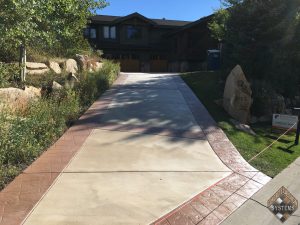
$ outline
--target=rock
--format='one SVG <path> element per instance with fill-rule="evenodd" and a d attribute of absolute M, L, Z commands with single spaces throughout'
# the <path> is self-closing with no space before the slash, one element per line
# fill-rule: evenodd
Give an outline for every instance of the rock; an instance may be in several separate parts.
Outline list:
<path fill-rule="evenodd" d="M 40 89 L 37 89 L 33 87 L 28 87 L 24 90 L 16 88 L 6 88 L 0 89 L 0 110 L 7 109 L 11 111 L 22 110 L 23 110 L 28 106 L 29 102 L 36 100 L 40 97 L 41 94 Z"/>
<path fill-rule="evenodd" d="M 242 69 L 238 64 L 231 72 L 228 77 L 226 81 L 224 93 L 223 104 L 224 109 L 228 112 L 230 116 L 244 124 L 248 123 L 250 119 L 250 108 L 252 104 L 252 91 L 249 83 L 246 78 Z"/>
<path fill-rule="evenodd" d="M 73 89 L 75 85 L 75 83 L 79 82 L 79 81 L 75 74 L 71 73 L 70 72 L 67 78 L 67 82 L 66 80 L 65 87 L 68 89 Z"/>
<path fill-rule="evenodd" d="M 89 56 L 85 55 L 76 54 L 76 59 L 80 67 L 80 68 L 82 71 L 86 71 L 88 67 L 88 57 Z"/>
<path fill-rule="evenodd" d="M 30 70 L 37 70 L 48 69 L 47 65 L 43 63 L 30 62 L 26 62 L 26 68 Z"/>
<path fill-rule="evenodd" d="M 53 81 L 52 85 L 52 89 L 55 90 L 59 90 L 63 89 L 63 86 L 55 81 Z"/>
<path fill-rule="evenodd" d="M 251 128 L 249 125 L 243 124 L 233 119 L 230 119 L 231 122 L 237 129 L 252 135 L 256 136 L 256 134 Z"/>
<path fill-rule="evenodd" d="M 57 74 L 61 74 L 62 71 L 59 65 L 59 63 L 53 61 L 49 61 L 48 64 L 50 69 Z"/>
<path fill-rule="evenodd" d="M 41 97 L 41 89 L 33 87 L 34 86 L 26 86 L 24 92 L 28 94 L 28 96 L 32 99 L 36 99 Z"/>
<path fill-rule="evenodd" d="M 68 73 L 76 74 L 78 72 L 78 68 L 77 63 L 74 59 L 68 59 L 67 61 L 66 59 L 65 66 L 65 71 Z"/>
<path fill-rule="evenodd" d="M 102 68 L 103 64 L 103 63 L 98 62 L 96 58 L 90 57 L 88 55 L 84 55 L 76 54 L 76 59 L 79 65 L 81 70 L 84 71 L 94 72 L 98 71 Z"/>
<path fill-rule="evenodd" d="M 27 74 L 31 75 L 35 75 L 36 73 L 36 75 L 43 74 L 49 72 L 49 69 L 46 64 L 42 63 L 30 62 L 26 62 L 26 64 Z"/>
<path fill-rule="evenodd" d="M 44 74 L 50 71 L 48 70 L 50 69 L 38 69 L 36 70 L 27 70 L 27 74 L 32 75 L 37 75 Z"/>
<path fill-rule="evenodd" d="M 100 62 L 96 62 L 95 66 L 94 71 L 96 71 L 96 72 L 102 69 L 103 65 L 104 64 Z"/>

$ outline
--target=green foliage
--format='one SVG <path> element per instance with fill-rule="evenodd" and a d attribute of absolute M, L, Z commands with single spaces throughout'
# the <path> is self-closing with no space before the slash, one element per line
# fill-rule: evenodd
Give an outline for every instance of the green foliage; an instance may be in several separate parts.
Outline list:
<path fill-rule="evenodd" d="M 0 113 L 0 179 L 0 190 L 21 171 L 34 160 L 47 148 L 56 140 L 57 140 L 72 122 L 77 119 L 84 110 L 106 90 L 110 87 L 113 82 L 118 76 L 120 69 L 119 65 L 110 61 L 104 61 L 103 67 L 98 73 L 90 73 L 80 76 L 80 82 L 74 90 L 63 89 L 59 91 L 55 91 L 53 94 L 38 101 L 31 103 L 27 110 L 13 113 L 2 111 Z M 46 82 L 51 82 L 58 79 L 52 74 L 47 74 L 48 77 Z M 32 79 L 31 84 L 41 85 L 39 79 Z"/>
<path fill-rule="evenodd" d="M 299 66 L 300 60 L 300 44 L 299 40 L 300 34 L 300 25 L 299 20 L 300 4 L 300 0 L 269 0 L 271 1 L 259 0 L 255 1 L 249 0 L 237 1 L 239 0 L 223 0 L 224 4 L 228 7 L 227 11 L 230 16 L 224 16 L 224 9 L 221 9 L 216 15 L 215 19 L 210 25 L 213 34 L 225 43 L 223 51 L 223 57 L 225 69 L 232 69 L 237 63 L 242 66 L 250 80 L 260 80 L 269 82 L 275 91 L 285 96 L 295 96 L 300 82 L 299 76 L 300 70 Z"/>
<path fill-rule="evenodd" d="M 227 136 L 246 160 L 249 160 L 263 149 L 272 143 L 280 135 L 271 132 L 271 124 L 260 123 L 252 126 L 252 129 L 256 132 L 256 136 L 246 133 L 235 128 L 235 127 L 230 121 L 230 116 L 226 113 L 222 107 L 214 102 L 222 98 L 224 85 L 219 83 L 221 79 L 221 73 L 213 72 L 198 72 L 194 73 L 190 73 L 184 74 L 181 76 L 205 106 L 214 119 L 218 124 L 221 129 L 225 132 Z M 268 175 L 274 177 L 300 156 L 300 146 L 293 146 L 295 134 L 286 135 L 278 142 L 253 161 L 250 163 L 256 168 Z"/>
<path fill-rule="evenodd" d="M 16 86 L 19 80 L 19 66 L 15 64 L 8 64 L 0 63 L 0 88 L 3 88 L 11 86 Z"/>
<path fill-rule="evenodd" d="M 54 53 L 65 53 L 67 48 L 67 53 L 73 49 L 80 49 L 85 46 L 88 47 L 87 42 L 83 39 L 82 30 L 86 25 L 88 18 L 98 10 L 106 6 L 105 0 L 85 0 L 81 1 L 73 0 L 54 0 L 45 2 L 41 0 L 24 0 L 20 1 L 10 0 L 0 0 L 0 34 L 1 32 L 0 42 L 2 60 L 11 60 L 11 57 L 7 53 L 14 52 L 13 56 L 17 56 L 17 49 L 20 44 L 25 44 L 29 47 L 39 48 Z"/>
<path fill-rule="evenodd" d="M 93 73 L 87 73 L 83 74 L 80 78 L 80 84 L 78 87 L 78 92 L 80 97 L 81 105 L 86 106 L 90 105 L 92 102 L 98 98 L 98 96 L 102 94 L 104 90 L 111 86 L 114 81 L 118 75 L 120 71 L 120 65 L 111 61 L 105 60 L 103 64 L 103 66 L 100 71 Z"/>
<path fill-rule="evenodd" d="M 225 39 L 226 34 L 227 30 L 226 24 L 229 18 L 230 14 L 228 10 L 224 9 L 221 9 L 217 11 L 213 19 L 209 24 L 209 28 L 212 32 L 212 37 L 221 42 Z"/>

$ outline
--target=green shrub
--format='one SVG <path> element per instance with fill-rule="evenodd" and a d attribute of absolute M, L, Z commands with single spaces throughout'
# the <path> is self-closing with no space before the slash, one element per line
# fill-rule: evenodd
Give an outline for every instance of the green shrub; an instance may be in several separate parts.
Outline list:
<path fill-rule="evenodd" d="M 18 86 L 16 85 L 20 82 L 19 75 L 19 66 L 16 64 L 12 64 L 0 63 L 0 88 L 3 88 L 11 86 Z"/>
<path fill-rule="evenodd" d="M 80 97 L 80 102 L 82 106 L 86 107 L 88 106 L 100 96 L 105 90 L 109 88 L 117 77 L 120 71 L 120 65 L 111 61 L 106 60 L 103 62 L 103 66 L 100 71 L 91 73 L 87 73 L 83 74 L 80 78 L 80 83 L 77 90 Z"/>
<path fill-rule="evenodd" d="M 26 111 L 12 113 L 3 111 L 0 112 L 0 177 L 0 190 L 21 171 L 34 160 L 56 140 L 60 137 L 70 124 L 79 117 L 80 113 L 104 92 L 113 82 L 116 79 L 119 72 L 119 65 L 109 61 L 105 61 L 102 69 L 96 73 L 88 73 L 80 77 L 81 80 L 74 90 L 69 90 L 63 89 L 60 91 L 56 91 L 49 97 L 45 97 L 36 102 L 32 102 Z"/>

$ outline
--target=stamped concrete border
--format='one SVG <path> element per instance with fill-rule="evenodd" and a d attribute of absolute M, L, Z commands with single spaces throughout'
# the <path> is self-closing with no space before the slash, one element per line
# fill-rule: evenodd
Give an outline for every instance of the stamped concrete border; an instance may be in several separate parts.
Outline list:
<path fill-rule="evenodd" d="M 197 122 L 201 128 L 205 136 L 212 148 L 223 163 L 234 172 L 219 182 L 212 186 L 174 210 L 156 221 L 152 225 L 215 225 L 219 224 L 223 221 L 249 199 L 253 195 L 263 187 L 267 183 L 272 179 L 260 172 L 247 163 L 217 124 L 203 105 L 184 81 L 178 76 L 174 78 L 178 88 L 185 99 Z"/>
<path fill-rule="evenodd" d="M 80 149 L 94 128 L 98 126 L 97 122 L 98 122 L 102 112 L 107 108 L 117 90 L 118 85 L 123 84 L 128 76 L 122 73 L 114 83 L 111 89 L 107 91 L 86 111 L 84 115 L 80 117 L 76 124 L 66 131 L 61 138 L 25 170 L 18 176 L 4 189 L 0 193 L 0 225 L 20 225 L 26 217 L 40 200 L 56 180 L 60 174 L 74 156 Z"/>

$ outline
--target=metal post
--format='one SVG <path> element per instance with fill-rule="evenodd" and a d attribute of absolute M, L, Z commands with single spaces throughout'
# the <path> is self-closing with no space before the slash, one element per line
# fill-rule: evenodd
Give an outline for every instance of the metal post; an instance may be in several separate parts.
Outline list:
<path fill-rule="evenodd" d="M 21 81 L 25 81 L 26 79 L 26 48 L 24 44 L 23 44 L 21 45 L 20 46 L 20 57 L 19 64 L 21 69 L 20 71 Z"/>
<path fill-rule="evenodd" d="M 298 145 L 299 143 L 300 129 L 300 116 L 298 116 L 297 130 L 296 134 L 295 145 Z"/>
<path fill-rule="evenodd" d="M 296 130 L 295 146 L 296 145 L 300 144 L 299 143 L 300 129 L 300 108 L 294 108 L 294 110 L 298 115 L 297 132 Z"/>

